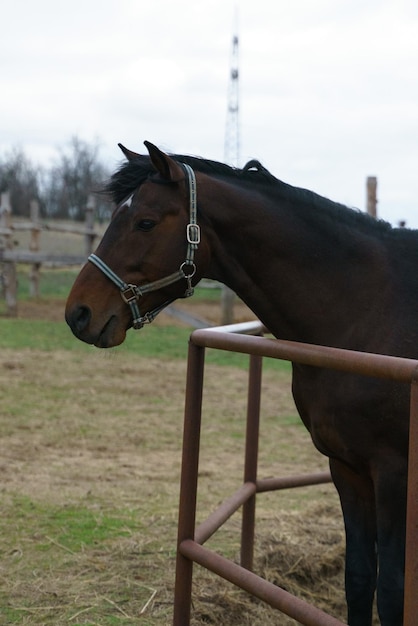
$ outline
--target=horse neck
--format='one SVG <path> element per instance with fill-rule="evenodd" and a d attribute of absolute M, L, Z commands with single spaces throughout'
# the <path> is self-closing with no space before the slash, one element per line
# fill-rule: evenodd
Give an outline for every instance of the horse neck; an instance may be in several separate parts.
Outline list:
<path fill-rule="evenodd" d="M 388 289 L 384 254 L 378 241 L 363 233 L 353 226 L 338 230 L 336 221 L 323 221 L 319 226 L 315 216 L 316 207 L 298 207 L 290 202 L 255 190 L 248 191 L 233 185 L 218 182 L 208 187 L 201 205 L 203 214 L 208 217 L 212 262 L 207 276 L 225 283 L 246 303 L 275 336 L 293 340 L 341 345 L 348 327 L 353 328 L 353 315 L 366 315 L 374 294 L 379 294 L 379 304 Z"/>

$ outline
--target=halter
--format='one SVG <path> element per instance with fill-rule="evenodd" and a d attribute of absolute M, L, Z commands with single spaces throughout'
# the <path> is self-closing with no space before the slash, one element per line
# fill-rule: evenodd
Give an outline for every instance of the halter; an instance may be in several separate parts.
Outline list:
<path fill-rule="evenodd" d="M 185 169 L 189 192 L 189 200 L 190 220 L 186 227 L 187 249 L 186 258 L 177 271 L 167 276 L 141 286 L 127 283 L 122 279 L 99 257 L 95 254 L 91 254 L 87 259 L 98 268 L 119 288 L 123 301 L 129 305 L 133 318 L 133 329 L 140 329 L 147 323 L 151 323 L 162 309 L 169 305 L 173 300 L 168 300 L 151 311 L 141 315 L 138 305 L 138 300 L 143 294 L 161 289 L 184 278 L 188 283 L 183 297 L 191 297 L 195 291 L 192 285 L 192 279 L 196 272 L 196 266 L 194 262 L 194 256 L 200 242 L 200 228 L 197 222 L 197 201 L 196 178 L 193 170 L 189 165 L 182 163 L 182 167 Z"/>

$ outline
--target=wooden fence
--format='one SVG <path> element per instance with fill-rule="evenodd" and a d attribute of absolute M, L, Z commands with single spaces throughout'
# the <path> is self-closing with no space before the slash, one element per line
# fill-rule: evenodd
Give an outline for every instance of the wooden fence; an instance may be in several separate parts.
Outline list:
<path fill-rule="evenodd" d="M 82 265 L 93 249 L 95 239 L 98 235 L 94 228 L 95 197 L 91 195 L 88 200 L 85 213 L 86 217 L 84 225 L 61 224 L 52 222 L 42 223 L 39 217 L 39 205 L 36 200 L 30 201 L 30 219 L 26 222 L 14 220 L 8 191 L 0 195 L 0 262 L 1 270 L 0 279 L 1 294 L 5 298 L 8 316 L 17 316 L 17 263 L 32 265 L 29 275 L 29 289 L 31 298 L 39 296 L 39 286 L 41 265 L 46 264 L 53 267 L 62 267 L 74 265 Z M 84 237 L 84 254 L 61 254 L 41 252 L 41 231 L 51 231 L 79 235 Z M 30 233 L 28 249 L 15 249 L 14 235 L 19 231 L 26 231 Z"/>
<path fill-rule="evenodd" d="M 76 225 L 52 223 L 41 223 L 39 217 L 39 205 L 35 200 L 30 203 L 30 222 L 13 222 L 9 193 L 1 193 L 0 205 L 0 292 L 6 300 L 8 314 L 14 317 L 17 313 L 17 282 L 16 263 L 30 264 L 29 284 L 30 296 L 35 297 L 39 295 L 39 287 L 40 269 L 42 264 L 47 264 L 54 267 L 59 267 L 83 264 L 92 251 L 95 239 L 98 235 L 94 228 L 95 196 L 89 196 L 86 208 L 86 219 L 84 225 Z M 84 255 L 51 254 L 40 251 L 40 235 L 41 231 L 52 231 L 80 235 L 84 237 Z M 231 324 L 234 320 L 234 295 L 227 287 L 222 290 L 221 305 L 221 316 L 222 324 Z M 366 181 L 366 210 L 371 216 L 377 217 L 377 177 L 369 176 Z M 15 249 L 13 237 L 14 233 L 21 230 L 30 231 L 30 238 L 28 250 Z M 211 324 L 195 319 L 188 318 L 191 325 L 200 328 Z M 172 306 L 166 312 L 176 316 L 183 315 Z"/>

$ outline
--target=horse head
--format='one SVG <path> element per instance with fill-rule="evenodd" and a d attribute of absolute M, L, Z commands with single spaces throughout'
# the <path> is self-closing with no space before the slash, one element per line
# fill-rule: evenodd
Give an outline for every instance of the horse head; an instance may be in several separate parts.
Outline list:
<path fill-rule="evenodd" d="M 77 338 L 100 347 L 110 347 L 123 343 L 127 330 L 131 327 L 140 328 L 155 317 L 159 311 L 177 298 L 192 295 L 194 286 L 202 276 L 207 260 L 208 248 L 200 238 L 200 229 L 197 223 L 196 182 L 192 168 L 175 160 L 150 143 L 145 142 L 149 155 L 140 155 L 120 145 L 128 161 L 112 178 L 108 188 L 116 204 L 110 223 L 95 253 L 91 255 L 75 281 L 66 304 L 66 321 Z"/>

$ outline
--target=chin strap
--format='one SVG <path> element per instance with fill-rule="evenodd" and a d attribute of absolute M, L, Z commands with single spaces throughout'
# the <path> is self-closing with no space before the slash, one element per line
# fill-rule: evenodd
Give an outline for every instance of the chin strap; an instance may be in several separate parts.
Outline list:
<path fill-rule="evenodd" d="M 162 309 L 170 304 L 173 300 L 168 300 L 158 307 L 149 312 L 141 315 L 138 304 L 139 298 L 146 293 L 161 289 L 184 278 L 188 283 L 183 297 L 191 297 L 195 291 L 192 285 L 192 279 L 196 272 L 196 266 L 194 262 L 194 256 L 200 242 L 200 228 L 197 222 L 197 199 L 196 178 L 193 170 L 188 164 L 181 164 L 185 170 L 189 189 L 189 207 L 190 213 L 189 222 L 186 228 L 187 250 L 185 260 L 177 271 L 160 279 L 141 285 L 128 284 L 122 279 L 99 257 L 95 254 L 91 254 L 87 259 L 98 268 L 119 288 L 123 301 L 128 304 L 132 312 L 134 329 L 140 329 L 147 323 L 151 323 Z"/>

